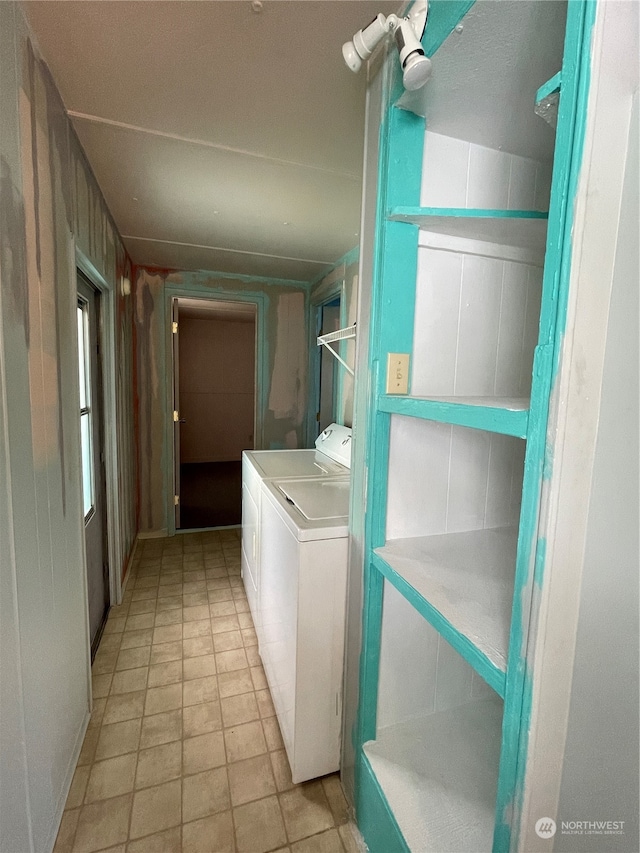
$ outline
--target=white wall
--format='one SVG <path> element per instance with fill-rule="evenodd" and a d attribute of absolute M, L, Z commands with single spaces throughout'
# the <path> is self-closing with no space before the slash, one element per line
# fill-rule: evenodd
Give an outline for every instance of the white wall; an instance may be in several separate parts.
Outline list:
<path fill-rule="evenodd" d="M 355 355 L 355 367 L 358 381 L 350 386 L 354 389 L 353 406 L 353 441 L 351 467 L 350 523 L 344 682 L 341 778 L 347 797 L 354 802 L 355 766 L 354 736 L 358 709 L 363 593 L 364 536 L 366 497 L 366 431 L 371 388 L 369 378 L 359 366 L 368 364 L 368 347 L 376 217 L 379 131 L 383 107 L 386 73 L 370 66 L 367 93 L 360 255 L 358 278 L 359 286 L 351 289 L 349 322 L 357 321 L 357 336 L 354 349 L 348 352 L 348 359 Z M 357 306 L 357 315 L 351 313 Z"/>
<path fill-rule="evenodd" d="M 545 211 L 549 208 L 551 165 L 458 139 L 427 131 L 425 135 L 421 190 L 421 205 L 437 207 L 538 210 Z"/>
<path fill-rule="evenodd" d="M 639 466 L 640 309 L 638 263 L 638 236 L 640 229 L 638 199 L 640 151 L 638 144 L 639 110 L 636 92 L 624 182 L 605 352 L 601 404 L 590 498 L 573 677 L 558 815 L 565 819 L 626 820 L 625 835 L 606 839 L 606 850 L 638 850 L 638 828 L 640 728 L 639 653 L 639 552 L 640 487 Z M 555 850 L 583 852 L 602 849 L 602 839 L 562 835 L 556 839 Z"/>
<path fill-rule="evenodd" d="M 77 298 L 74 242 L 105 282 L 117 315 L 115 334 L 115 418 L 109 427 L 118 437 L 118 475 L 118 503 L 110 517 L 121 535 L 111 555 L 124 570 L 135 533 L 135 455 L 133 451 L 132 318 L 130 301 L 118 296 L 123 276 L 130 273 L 126 254 L 47 70 L 36 53 L 19 5 L 0 2 L 0 683 L 0 850 L 4 853 L 47 853 L 52 849 L 88 719 L 90 704 L 90 663 L 80 467 L 79 405 L 76 339 Z"/>
<path fill-rule="evenodd" d="M 393 415 L 391 420 L 386 539 L 392 539 L 518 525 L 524 463 L 525 442 L 517 438 L 430 421 Z"/>
<path fill-rule="evenodd" d="M 521 835 L 517 848 L 523 851 L 638 851 L 638 824 L 638 608 L 639 431 L 638 426 L 638 294 L 640 274 L 638 252 L 638 88 L 639 82 L 638 3 L 599 2 L 593 35 L 592 64 L 584 155 L 575 207 L 567 326 L 552 400 L 549 439 L 552 450 L 548 458 L 540 536 L 546 540 L 546 566 L 539 604 L 538 633 L 530 647 L 533 697 Z M 625 821 L 625 836 L 563 835 L 561 821 L 600 820 Z M 553 817 L 559 824 L 555 838 L 542 841 L 534 831 L 535 821 L 542 817 Z"/>

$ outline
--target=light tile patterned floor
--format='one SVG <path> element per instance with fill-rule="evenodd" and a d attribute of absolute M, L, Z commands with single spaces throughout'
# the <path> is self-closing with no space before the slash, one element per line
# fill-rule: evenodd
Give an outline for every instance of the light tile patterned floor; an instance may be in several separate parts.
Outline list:
<path fill-rule="evenodd" d="M 112 608 L 93 667 L 94 709 L 68 799 L 54 853 L 224 853 L 356 853 L 358 848 L 348 823 L 347 808 L 337 775 L 294 786 L 257 648 L 257 642 L 241 579 L 239 530 L 225 530 L 140 541 L 122 606 Z"/>

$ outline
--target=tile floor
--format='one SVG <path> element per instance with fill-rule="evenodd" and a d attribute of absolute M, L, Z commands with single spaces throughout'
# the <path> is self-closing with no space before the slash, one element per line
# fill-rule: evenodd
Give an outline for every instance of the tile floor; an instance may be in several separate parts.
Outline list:
<path fill-rule="evenodd" d="M 293 786 L 279 728 L 257 649 L 257 642 L 241 579 L 239 529 L 182 535 L 139 542 L 122 606 L 112 608 L 93 667 L 94 708 L 64 812 L 54 853 L 241 853 L 357 853 L 358 846 L 348 820 L 347 807 L 337 775 Z"/>

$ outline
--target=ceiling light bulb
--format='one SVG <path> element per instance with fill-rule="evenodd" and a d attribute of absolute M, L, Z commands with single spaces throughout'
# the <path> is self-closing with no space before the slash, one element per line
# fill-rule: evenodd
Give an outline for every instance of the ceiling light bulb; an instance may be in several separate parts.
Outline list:
<path fill-rule="evenodd" d="M 408 91 L 413 91 L 419 89 L 427 82 L 431 75 L 432 67 L 431 60 L 422 54 L 412 53 L 407 59 L 404 65 L 403 78 L 403 82 L 404 88 Z"/>
<path fill-rule="evenodd" d="M 393 29 L 396 25 L 398 20 L 396 16 L 392 14 L 387 18 L 380 12 L 368 26 L 358 31 L 353 37 L 352 41 L 345 43 L 342 48 L 343 57 L 348 67 L 355 72 L 359 71 L 362 65 L 362 61 L 369 59 L 375 49 L 380 43 Z"/>
<path fill-rule="evenodd" d="M 427 81 L 431 72 L 431 61 L 424 55 L 424 51 L 410 21 L 405 19 L 401 21 L 394 34 L 395 39 L 399 54 L 400 63 L 403 70 L 403 85 L 408 90 L 414 90 L 420 88 Z"/>

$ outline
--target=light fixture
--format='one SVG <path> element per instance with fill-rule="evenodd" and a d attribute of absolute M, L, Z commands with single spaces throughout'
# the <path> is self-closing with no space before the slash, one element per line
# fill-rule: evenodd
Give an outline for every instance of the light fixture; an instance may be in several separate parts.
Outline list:
<path fill-rule="evenodd" d="M 411 91 L 421 88 L 431 76 L 431 61 L 425 55 L 420 41 L 425 31 L 427 16 L 427 0 L 416 0 L 406 18 L 399 18 L 393 14 L 386 17 L 380 12 L 370 24 L 356 33 L 351 41 L 345 43 L 342 48 L 343 57 L 348 67 L 355 72 L 359 71 L 364 61 L 368 60 L 377 46 L 389 35 L 394 36 L 399 53 L 400 62 L 403 72 L 403 84 L 405 89 Z"/>

